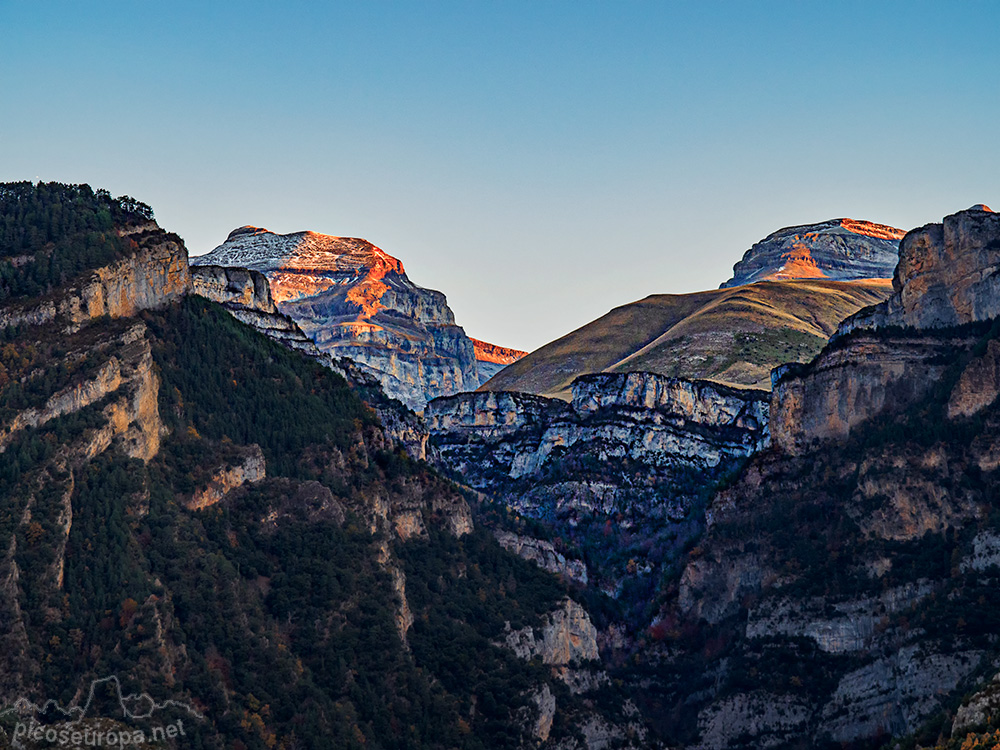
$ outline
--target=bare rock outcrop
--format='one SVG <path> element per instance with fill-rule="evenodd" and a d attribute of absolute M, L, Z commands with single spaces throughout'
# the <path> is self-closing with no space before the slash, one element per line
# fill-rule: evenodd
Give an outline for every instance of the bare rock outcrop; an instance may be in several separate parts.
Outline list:
<path fill-rule="evenodd" d="M 91 347 L 88 353 L 98 361 L 92 374 L 79 382 L 63 388 L 48 398 L 42 406 L 30 408 L 15 415 L 0 427 L 0 454 L 23 429 L 38 427 L 56 418 L 75 413 L 93 404 L 104 401 L 101 425 L 88 433 L 88 442 L 78 450 L 88 460 L 101 453 L 117 440 L 127 455 L 147 461 L 157 453 L 163 428 L 158 409 L 159 378 L 156 374 L 145 324 L 137 323 L 127 327 L 123 332 L 100 338 Z"/>
<path fill-rule="evenodd" d="M 896 263 L 899 242 L 905 233 L 896 228 L 864 221 L 842 218 L 813 224 L 789 227 L 778 230 L 751 247 L 734 267 L 734 277 L 720 286 L 726 288 L 767 280 L 806 278 L 827 278 L 837 280 L 877 278 L 891 278 Z"/>
<path fill-rule="evenodd" d="M 484 384 L 491 378 L 507 366 L 517 361 L 528 354 L 524 351 L 498 346 L 487 342 L 472 338 L 477 365 L 480 384 Z"/>
<path fill-rule="evenodd" d="M 502 547 L 524 559 L 533 562 L 543 569 L 584 585 L 588 584 L 588 575 L 586 565 L 582 560 L 570 559 L 556 549 L 551 542 L 513 533 L 507 531 L 497 530 L 494 535 Z"/>
<path fill-rule="evenodd" d="M 131 317 L 141 310 L 159 308 L 187 294 L 191 286 L 186 247 L 179 238 L 162 230 L 153 221 L 145 224 L 118 229 L 119 233 L 136 242 L 136 251 L 130 256 L 94 271 L 84 280 L 64 291 L 58 299 L 13 306 L 0 311 L 0 328 L 12 325 L 40 325 L 56 320 L 73 328 L 105 315 L 112 318 Z"/>
<path fill-rule="evenodd" d="M 190 510 L 199 510 L 216 504 L 234 489 L 242 486 L 246 483 L 252 483 L 260 481 L 266 477 L 266 468 L 263 454 L 259 446 L 255 444 L 241 449 L 239 457 L 218 469 L 208 482 L 196 490 L 185 506 Z"/>
<path fill-rule="evenodd" d="M 192 292 L 224 305 L 247 309 L 256 310 L 263 313 L 276 314 L 277 309 L 273 301 L 268 280 L 262 273 L 241 268 L 206 265 L 196 265 L 191 268 Z"/>
<path fill-rule="evenodd" d="M 561 606 L 547 616 L 541 628 L 528 627 L 520 630 L 508 630 L 505 636 L 504 643 L 523 659 L 540 658 L 544 664 L 562 668 L 598 659 L 597 631 L 584 608 L 571 599 L 565 599 Z"/>
<path fill-rule="evenodd" d="M 948 418 L 970 417 L 995 402 L 1000 393 L 1000 341 L 994 340 L 989 341 L 985 352 L 969 364 L 962 373 L 950 396 L 947 408 Z"/>
<path fill-rule="evenodd" d="M 970 350 L 981 334 L 967 329 L 968 325 L 989 320 L 1000 314 L 1000 215 L 983 208 L 971 208 L 907 233 L 900 244 L 899 262 L 893 278 L 894 294 L 884 302 L 856 313 L 843 322 L 825 350 L 808 365 L 794 365 L 774 370 L 770 428 L 775 445 L 792 454 L 800 452 L 814 440 L 845 438 L 853 428 L 884 411 L 898 412 L 923 397 L 961 353 Z M 994 399 L 998 390 L 995 347 L 971 365 L 956 388 L 949 409 L 950 416 L 968 416 Z"/>
<path fill-rule="evenodd" d="M 962 732 L 991 723 L 1000 712 L 1000 674 L 996 674 L 985 687 L 977 692 L 961 705 L 956 712 L 952 725 L 952 735 L 957 737 Z"/>
<path fill-rule="evenodd" d="M 476 388 L 480 383 L 473 343 L 458 326 L 443 294 L 414 285 L 399 260 L 363 239 L 334 237 L 307 231 L 282 236 L 253 226 L 234 230 L 222 245 L 192 261 L 197 265 L 234 266 L 260 272 L 267 276 L 277 308 L 292 318 L 321 351 L 335 358 L 348 357 L 376 377 L 390 396 L 419 411 L 430 398 Z"/>
<path fill-rule="evenodd" d="M 932 223 L 907 233 L 900 244 L 899 259 L 893 278 L 894 294 L 885 302 L 868 311 L 861 311 L 844 324 L 844 332 L 860 327 L 907 326 L 922 329 L 939 328 L 992 319 L 1000 314 L 1000 216 L 982 205 L 945 217 L 942 223 Z"/>

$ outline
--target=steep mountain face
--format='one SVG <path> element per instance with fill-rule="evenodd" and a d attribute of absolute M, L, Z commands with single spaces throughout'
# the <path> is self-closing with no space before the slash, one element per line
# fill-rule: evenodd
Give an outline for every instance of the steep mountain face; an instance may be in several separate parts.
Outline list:
<path fill-rule="evenodd" d="M 506 367 L 524 357 L 528 353 L 523 351 L 499 346 L 473 338 L 472 337 L 477 364 L 480 383 L 484 383 Z"/>
<path fill-rule="evenodd" d="M 419 412 L 428 399 L 478 387 L 479 379 L 474 345 L 457 324 L 443 294 L 412 284 L 399 261 L 365 240 L 335 237 L 309 232 L 280 235 L 255 227 L 243 227 L 232 232 L 224 244 L 193 260 L 193 264 L 248 268 L 265 274 L 278 309 L 292 318 L 320 350 L 336 358 L 350 358 L 377 378 L 387 393 Z"/>
<path fill-rule="evenodd" d="M 341 375 L 365 403 L 375 411 L 387 439 L 402 445 L 415 460 L 426 460 L 429 434 L 422 419 L 404 404 L 386 396 L 378 380 L 351 360 L 344 358 L 338 360 L 320 350 L 291 317 L 279 312 L 273 301 L 267 277 L 257 271 L 234 267 L 200 265 L 191 268 L 192 288 L 194 293 L 223 305 L 236 319 L 286 347 L 303 354 Z"/>
<path fill-rule="evenodd" d="M 754 244 L 734 267 L 734 277 L 722 284 L 722 288 L 740 286 L 760 281 L 805 278 L 824 278 L 840 280 L 891 278 L 897 261 L 899 242 L 906 232 L 889 226 L 850 219 L 835 219 L 819 223 L 783 228 Z"/>
<path fill-rule="evenodd" d="M 672 560 L 677 549 L 700 530 L 706 489 L 767 442 L 767 396 L 765 392 L 733 389 L 711 383 L 682 381 L 646 373 L 583 376 L 574 382 L 571 403 L 519 393 L 478 392 L 436 399 L 429 404 L 425 413 L 437 462 L 517 513 L 542 521 L 562 539 L 566 550 L 540 551 L 546 543 L 501 535 L 501 541 L 547 567 L 559 566 L 570 578 L 595 582 L 613 595 L 619 593 L 624 580 L 637 576 L 655 580 L 662 565 Z M 632 541 L 614 538 L 606 526 L 613 519 Z M 571 551 L 575 545 L 583 550 L 589 570 L 581 568 Z M 610 555 L 597 554 L 613 542 L 621 543 Z M 570 563 L 555 555 L 570 551 Z"/>
<path fill-rule="evenodd" d="M 817 354 L 840 322 L 854 312 L 883 300 L 891 293 L 890 282 L 904 232 L 887 226 L 848 219 L 836 220 L 782 229 L 754 245 L 734 268 L 735 275 L 718 290 L 684 295 L 655 295 L 619 308 L 520 359 L 482 386 L 487 391 L 518 391 L 567 399 L 571 382 L 580 375 L 601 372 L 651 372 L 687 379 L 708 379 L 731 385 L 770 389 L 770 369 L 786 362 L 807 362 Z"/>
<path fill-rule="evenodd" d="M 747 286 L 680 295 L 655 295 L 619 308 L 512 363 L 483 386 L 483 390 L 523 392 L 568 399 L 572 381 L 580 375 L 603 372 L 653 372 L 671 377 L 711 380 L 725 384 L 770 389 L 770 369 L 784 362 L 807 362 L 820 350 L 842 320 L 860 309 L 879 302 L 892 292 L 889 280 L 840 281 L 818 280 L 767 281 Z"/>
<path fill-rule="evenodd" d="M 193 707 L 183 718 L 195 745 L 208 748 L 358 748 L 401 746 L 437 748 L 537 746 L 597 750 L 609 736 L 627 747 L 647 746 L 644 726 L 631 702 L 607 690 L 608 676 L 595 664 L 594 626 L 555 578 L 510 554 L 472 523 L 470 508 L 457 487 L 406 455 L 338 373 L 295 350 L 296 335 L 279 345 L 236 319 L 226 308 L 187 291 L 183 245 L 147 225 L 148 237 L 115 246 L 111 264 L 86 270 L 84 283 L 59 284 L 49 267 L 32 277 L 4 271 L 5 292 L 47 282 L 44 301 L 22 294 L 0 308 L 6 314 L 42 309 L 50 299 L 54 317 L 0 326 L 0 736 L 9 744 L 16 720 L 67 729 L 60 716 L 32 710 L 49 699 L 80 708 L 90 685 L 111 674 L 119 675 L 123 694 L 142 693 Z M 193 285 L 262 329 L 288 333 L 260 275 L 215 268 L 196 273 Z M 23 222 L 55 226 L 74 190 L 49 187 Z M 85 192 L 71 227 L 102 221 L 103 200 Z M 101 720 L 101 729 L 129 729 L 132 717 L 119 714 Z M 58 253 L 58 239 L 38 242 L 35 253 Z M 137 300 L 110 293 L 135 288 Z M 31 268 L 35 256 L 13 268 Z M 11 214 L 0 200 L 0 219 Z"/>
<path fill-rule="evenodd" d="M 159 307 L 178 299 L 189 291 L 190 281 L 187 254 L 178 236 L 163 232 L 152 220 L 138 224 L 121 226 L 114 230 L 115 234 L 133 245 L 135 252 L 109 266 L 98 268 L 88 273 L 58 298 L 32 299 L 16 302 L 0 311 L 0 326 L 37 325 L 55 322 L 71 326 L 79 326 L 104 315 L 114 318 L 129 317 L 141 310 Z"/>
<path fill-rule="evenodd" d="M 772 449 L 753 458 L 737 481 L 717 495 L 707 510 L 707 531 L 691 554 L 672 602 L 664 606 L 652 629 L 661 641 L 648 656 L 657 664 L 645 707 L 660 716 L 664 733 L 682 745 L 701 748 L 874 746 L 910 733 L 906 746 L 970 747 L 981 737 L 974 723 L 997 718 L 989 681 L 1000 656 L 995 627 L 996 612 L 987 593 L 998 584 L 997 444 L 1000 439 L 998 289 L 992 273 L 1000 259 L 1000 218 L 977 209 L 910 232 L 902 242 L 893 298 L 850 319 L 813 364 L 782 373 L 772 395 Z"/>
<path fill-rule="evenodd" d="M 812 440 L 847 436 L 853 427 L 885 409 L 897 411 L 926 395 L 948 370 L 954 352 L 969 350 L 982 333 L 965 326 L 990 320 L 1000 314 L 1000 285 L 994 275 L 1000 264 L 1000 216 L 986 209 L 969 209 L 908 233 L 900 246 L 899 263 L 893 279 L 894 294 L 882 304 L 861 311 L 844 322 L 826 350 L 806 367 L 787 367 L 775 372 L 774 441 L 786 451 L 795 452 Z"/>

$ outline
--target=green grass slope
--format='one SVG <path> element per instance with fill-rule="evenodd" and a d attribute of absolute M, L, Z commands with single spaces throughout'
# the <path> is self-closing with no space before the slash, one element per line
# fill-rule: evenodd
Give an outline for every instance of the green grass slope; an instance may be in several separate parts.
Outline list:
<path fill-rule="evenodd" d="M 496 391 L 518 391 L 568 399 L 573 380 L 580 375 L 601 372 L 651 371 L 674 377 L 710 379 L 731 385 L 770 389 L 770 369 L 788 361 L 807 361 L 817 354 L 840 321 L 862 308 L 880 302 L 892 291 L 889 280 L 837 281 L 810 279 L 782 281 L 767 281 L 744 286 L 680 295 L 654 295 L 621 307 L 543 347 L 505 368 L 480 389 Z"/>

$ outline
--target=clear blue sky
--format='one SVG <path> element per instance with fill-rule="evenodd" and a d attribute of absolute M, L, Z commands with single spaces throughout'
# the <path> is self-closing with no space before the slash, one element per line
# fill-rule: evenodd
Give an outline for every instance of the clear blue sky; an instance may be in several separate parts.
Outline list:
<path fill-rule="evenodd" d="M 414 282 L 445 291 L 460 323 L 470 335 L 521 348 L 534 348 L 622 304 L 652 294 L 717 287 L 751 243 L 782 226 L 848 215 L 910 228 L 978 202 L 1000 203 L 1000 3 L 991 2 L 512 2 L 192 2 L 0 0 L 0 180 L 33 179 L 85 182 L 149 202 L 163 227 L 183 235 L 192 254 L 206 253 L 238 225 L 253 224 L 284 232 L 306 229 L 369 239 L 402 260 Z"/>

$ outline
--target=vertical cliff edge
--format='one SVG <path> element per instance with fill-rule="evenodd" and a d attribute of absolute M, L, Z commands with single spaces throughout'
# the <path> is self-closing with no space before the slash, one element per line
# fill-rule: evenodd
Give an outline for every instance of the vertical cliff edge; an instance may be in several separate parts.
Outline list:
<path fill-rule="evenodd" d="M 320 350 L 336 358 L 348 357 L 378 379 L 387 394 L 419 412 L 430 398 L 475 389 L 481 383 L 473 342 L 456 323 L 444 294 L 417 286 L 408 278 L 401 262 L 366 240 L 303 232 L 280 235 L 253 226 L 234 230 L 224 243 L 206 255 L 192 259 L 194 264 L 239 267 L 261 272 L 268 278 L 277 309 L 291 317 Z"/>

